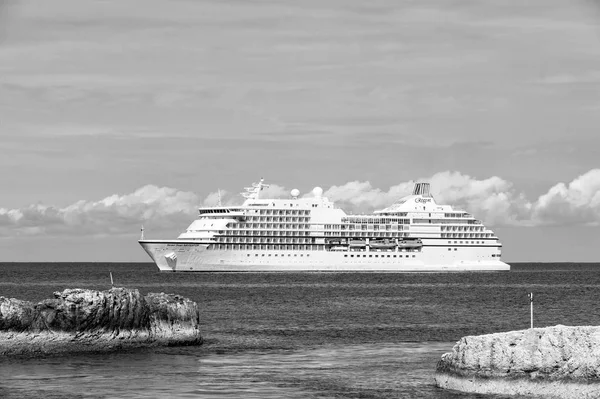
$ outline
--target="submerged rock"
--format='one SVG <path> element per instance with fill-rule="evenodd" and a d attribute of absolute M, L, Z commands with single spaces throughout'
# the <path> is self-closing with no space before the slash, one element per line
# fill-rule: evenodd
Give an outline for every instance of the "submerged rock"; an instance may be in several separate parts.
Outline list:
<path fill-rule="evenodd" d="M 443 388 L 476 393 L 514 395 L 539 396 L 546 398 L 600 398 L 600 327 L 590 326 L 572 327 L 558 326 L 476 336 L 463 337 L 453 348 L 452 352 L 444 354 L 438 363 L 435 378 L 436 385 Z"/>
<path fill-rule="evenodd" d="M 11 355 L 28 356 L 91 351 L 107 351 L 140 347 L 168 345 L 195 345 L 203 343 L 199 328 L 199 311 L 197 303 L 177 295 L 150 293 L 144 297 L 136 289 L 113 288 L 107 291 L 98 291 L 82 289 L 70 289 L 54 293 L 55 298 L 45 300 L 37 304 L 16 299 L 0 297 L 0 355 Z"/>

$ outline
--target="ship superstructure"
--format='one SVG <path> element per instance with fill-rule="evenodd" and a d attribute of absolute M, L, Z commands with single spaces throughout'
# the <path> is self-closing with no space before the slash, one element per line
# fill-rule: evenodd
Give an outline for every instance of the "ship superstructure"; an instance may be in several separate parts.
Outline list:
<path fill-rule="evenodd" d="M 260 198 L 260 191 L 267 186 L 262 179 L 241 193 L 246 200 L 239 206 L 220 206 L 199 208 L 198 218 L 175 240 L 139 240 L 161 271 L 377 271 L 400 272 L 439 271 L 503 271 L 511 269 L 509 265 L 501 261 L 501 244 L 495 234 L 467 212 L 453 209 L 450 205 L 438 205 L 431 194 L 429 183 L 416 183 L 412 194 L 402 198 L 388 207 L 368 215 L 348 215 L 323 196 L 323 190 L 317 186 L 309 196 L 301 197 L 295 188 L 287 199 L 272 199 Z"/>

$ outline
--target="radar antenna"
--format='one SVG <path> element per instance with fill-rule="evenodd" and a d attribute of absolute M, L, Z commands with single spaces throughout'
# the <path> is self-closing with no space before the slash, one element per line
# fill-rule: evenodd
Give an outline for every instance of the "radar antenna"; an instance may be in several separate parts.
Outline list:
<path fill-rule="evenodd" d="M 268 185 L 263 183 L 265 179 L 261 178 L 259 182 L 260 183 L 253 183 L 251 187 L 245 187 L 245 192 L 241 193 L 242 196 L 248 200 L 255 200 L 259 198 L 259 194 L 262 189 L 267 188 L 270 186 Z"/>
<path fill-rule="evenodd" d="M 141 236 L 140 240 L 144 240 L 144 227 L 142 224 L 141 229 Z"/>
<path fill-rule="evenodd" d="M 218 206 L 220 207 L 222 206 L 221 197 L 221 193 L 219 188 L 218 191 Z"/>

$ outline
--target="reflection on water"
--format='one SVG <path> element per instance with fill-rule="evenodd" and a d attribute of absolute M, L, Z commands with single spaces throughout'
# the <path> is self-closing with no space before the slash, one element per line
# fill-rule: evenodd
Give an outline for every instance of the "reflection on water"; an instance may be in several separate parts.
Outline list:
<path fill-rule="evenodd" d="M 0 363 L 0 375 L 4 376 L 1 384 L 0 393 L 9 398 L 29 397 L 100 398 L 184 398 L 193 397 L 246 398 L 277 398 L 394 397 L 433 398 L 452 397 L 432 385 L 432 365 L 453 343 L 402 343 L 393 345 L 378 344 L 322 347 L 305 350 L 270 350 L 237 352 L 221 354 L 203 352 L 200 348 L 166 348 L 154 351 L 141 351 L 122 354 L 102 355 L 89 355 L 31 360 L 4 361 Z"/>

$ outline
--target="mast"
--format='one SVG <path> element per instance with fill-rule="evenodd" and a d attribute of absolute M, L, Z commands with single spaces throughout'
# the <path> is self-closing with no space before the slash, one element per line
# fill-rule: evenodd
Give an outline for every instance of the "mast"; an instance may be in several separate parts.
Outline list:
<path fill-rule="evenodd" d="M 258 183 L 253 183 L 251 187 L 245 187 L 245 192 L 241 193 L 241 194 L 247 201 L 250 200 L 255 200 L 259 198 L 259 194 L 262 189 L 267 188 L 270 186 L 266 184 L 264 184 L 264 180 L 262 177 Z"/>

